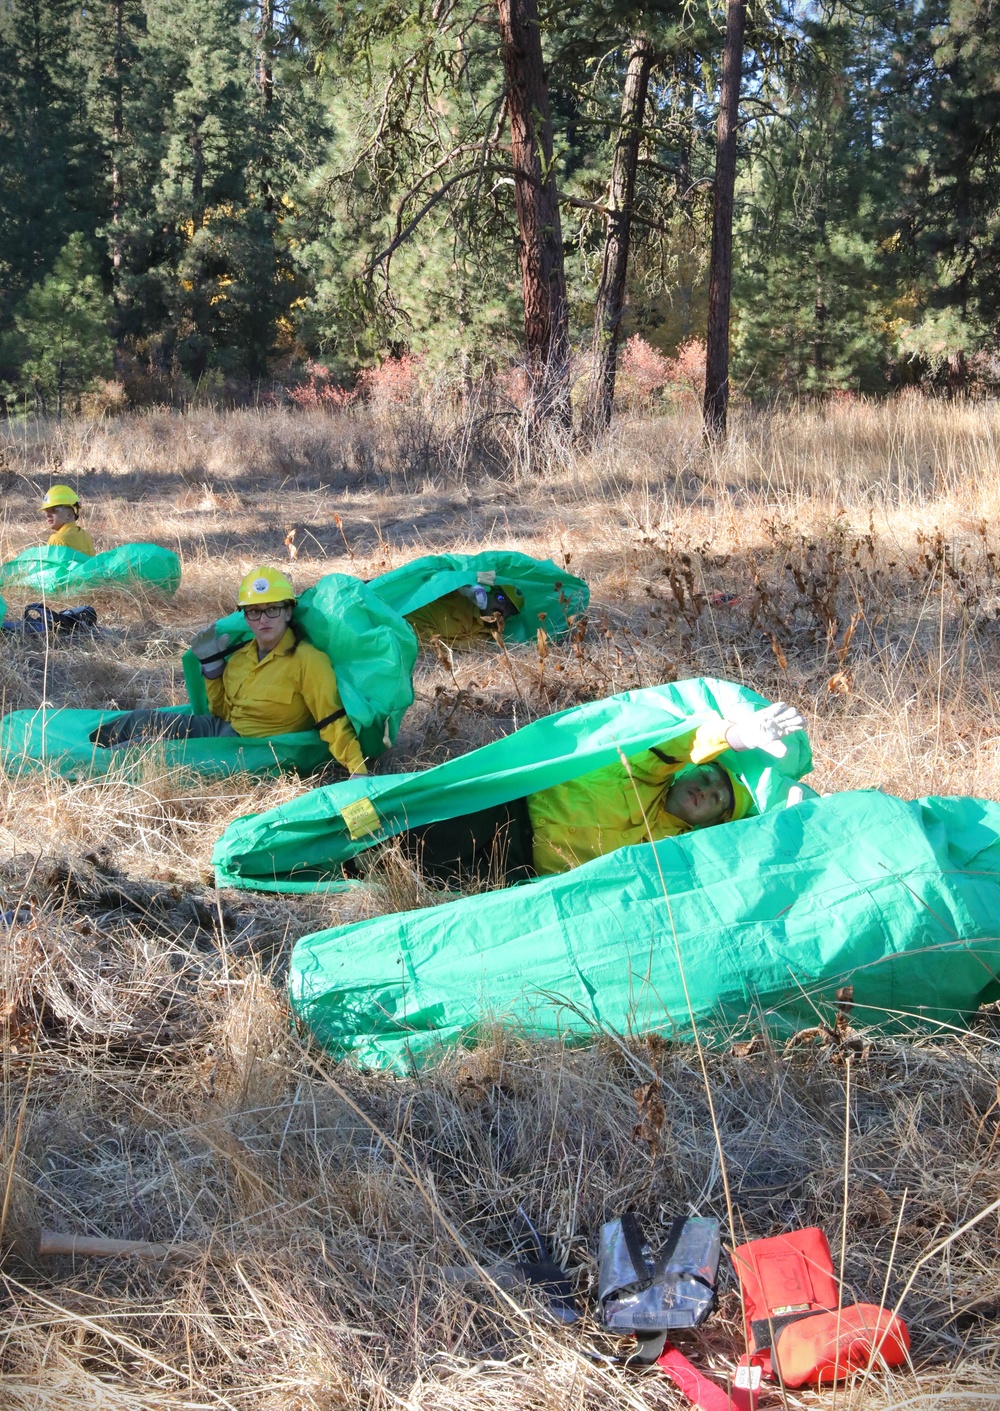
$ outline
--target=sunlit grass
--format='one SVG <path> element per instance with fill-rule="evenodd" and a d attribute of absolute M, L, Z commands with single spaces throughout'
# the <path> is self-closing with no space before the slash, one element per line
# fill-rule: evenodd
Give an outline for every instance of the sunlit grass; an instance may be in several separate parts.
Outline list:
<path fill-rule="evenodd" d="M 282 898 L 212 891 L 211 844 L 232 817 L 270 807 L 309 786 L 301 780 L 206 782 L 165 770 L 153 750 L 140 777 L 75 782 L 17 768 L 0 780 L 0 891 L 17 924 L 0 927 L 5 1101 L 0 1160 L 8 1313 L 0 1372 L 0 1404 L 37 1411 L 218 1406 L 246 1408 L 637 1408 L 681 1404 L 663 1380 L 596 1365 L 587 1350 L 610 1348 L 591 1322 L 558 1334 L 481 1282 L 449 1282 L 440 1270 L 511 1255 L 511 1217 L 520 1201 L 539 1218 L 586 1299 L 598 1223 L 632 1204 L 662 1214 L 725 1209 L 702 1080 L 690 1052 L 604 1042 L 575 1053 L 501 1034 L 474 1053 L 457 1052 L 417 1082 L 331 1069 L 292 1032 L 282 984 L 290 944 L 307 931 L 432 899 L 403 859 L 392 852 L 364 888 L 343 896 Z M 185 579 L 176 599 L 100 597 L 101 638 L 48 652 L 5 643 L 0 683 L 6 707 L 172 704 L 184 697 L 178 655 L 196 627 L 230 608 L 236 582 L 256 562 L 288 562 L 288 527 L 300 554 L 288 567 L 301 588 L 332 569 L 369 577 L 418 554 L 506 546 L 568 563 L 594 590 L 589 618 L 566 644 L 420 657 L 416 701 L 386 768 L 427 765 L 564 705 L 679 676 L 721 674 L 791 700 L 808 715 L 818 788 L 1000 796 L 1000 714 L 994 682 L 1000 620 L 996 406 L 902 400 L 740 417 L 727 452 L 706 452 L 694 413 L 622 421 L 597 450 L 527 439 L 517 418 L 432 398 L 418 406 L 382 406 L 340 415 L 201 411 L 7 430 L 0 558 L 39 540 L 38 491 L 52 480 L 78 480 L 98 547 L 149 537 L 184 553 Z M 854 1054 L 847 1276 L 852 1293 L 879 1299 L 894 1242 L 890 1299 L 922 1256 L 996 1198 L 1000 1050 L 987 1020 L 973 1034 L 875 1043 Z M 706 1060 L 742 1236 L 819 1221 L 836 1244 L 842 1216 L 845 1055 L 832 1048 L 762 1046 Z M 995 1403 L 998 1221 L 991 1216 L 920 1269 L 903 1311 L 914 1333 L 915 1369 L 839 1391 L 838 1408 L 986 1407 Z M 39 1260 L 33 1251 L 39 1229 L 195 1243 L 199 1257 L 160 1265 Z M 718 1315 L 684 1347 L 722 1377 L 742 1348 L 731 1280 Z M 634 1141 L 636 1086 L 659 1075 L 667 1114 L 659 1154 Z M 834 1407 L 831 1391 L 788 1403 Z M 7 593 L 12 614 L 34 595 Z"/>

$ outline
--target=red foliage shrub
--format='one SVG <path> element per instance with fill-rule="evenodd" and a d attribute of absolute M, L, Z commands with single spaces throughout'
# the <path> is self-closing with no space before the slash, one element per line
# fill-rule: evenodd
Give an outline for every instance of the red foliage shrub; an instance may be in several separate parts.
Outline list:
<path fill-rule="evenodd" d="M 620 395 L 627 404 L 637 407 L 647 407 L 659 395 L 673 401 L 700 401 L 703 391 L 705 372 L 705 344 L 699 339 L 690 339 L 680 345 L 675 356 L 671 359 L 654 348 L 637 333 L 627 341 L 621 355 L 618 380 Z"/>
<path fill-rule="evenodd" d="M 656 393 L 665 386 L 669 375 L 670 361 L 637 333 L 627 340 L 620 359 L 619 373 L 622 383 L 622 391 L 631 402 L 642 404 L 648 403 Z"/>
<path fill-rule="evenodd" d="M 288 389 L 288 394 L 295 405 L 303 409 L 321 408 L 331 410 L 339 410 L 351 404 L 357 397 L 357 391 L 344 389 L 333 382 L 329 368 L 310 359 L 306 364 L 306 381 L 298 386 Z"/>
<path fill-rule="evenodd" d="M 357 381 L 357 393 L 366 400 L 380 405 L 410 403 L 420 394 L 420 377 L 422 366 L 420 357 L 404 354 L 399 357 L 386 359 L 382 364 L 360 372 Z"/>

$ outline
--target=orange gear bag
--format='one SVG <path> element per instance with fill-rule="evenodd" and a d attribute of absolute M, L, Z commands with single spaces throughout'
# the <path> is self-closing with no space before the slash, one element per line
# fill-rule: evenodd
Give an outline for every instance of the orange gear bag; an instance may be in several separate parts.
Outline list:
<path fill-rule="evenodd" d="M 742 1292 L 750 1364 L 759 1367 L 764 1376 L 778 1378 L 788 1387 L 834 1381 L 872 1366 L 896 1367 L 906 1361 L 911 1341 L 904 1321 L 886 1309 L 872 1304 L 856 1303 L 841 1306 L 829 1244 L 822 1230 L 814 1227 L 748 1243 L 733 1250 L 732 1259 Z"/>

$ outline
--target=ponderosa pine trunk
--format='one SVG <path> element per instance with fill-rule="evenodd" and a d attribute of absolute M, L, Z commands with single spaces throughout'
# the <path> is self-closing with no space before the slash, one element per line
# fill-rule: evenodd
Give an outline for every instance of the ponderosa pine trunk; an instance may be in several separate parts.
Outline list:
<path fill-rule="evenodd" d="M 729 341 L 732 271 L 733 215 L 736 168 L 736 150 L 746 12 L 746 0 L 729 0 L 718 119 L 706 347 L 706 373 L 703 412 L 706 436 L 711 440 L 722 440 L 726 437 L 729 394 Z"/>
<path fill-rule="evenodd" d="M 517 216 L 519 229 L 526 355 L 529 375 L 532 416 L 537 419 L 553 415 L 566 422 L 569 418 L 569 369 L 568 310 L 559 207 L 553 156 L 553 139 L 547 84 L 542 55 L 537 0 L 497 0 L 507 93 Z"/>
<path fill-rule="evenodd" d="M 122 172 L 124 137 L 124 82 L 125 66 L 124 43 L 124 0 L 112 0 L 112 30 L 113 36 L 112 69 L 111 198 L 111 227 L 112 296 L 115 315 L 116 333 L 121 344 L 121 292 L 124 238 L 123 232 L 124 196 Z"/>
<path fill-rule="evenodd" d="M 273 135 L 270 129 L 274 95 L 275 0 L 260 0 L 260 16 L 258 70 L 258 82 L 261 92 L 267 125 L 263 154 L 262 190 L 265 210 L 270 214 L 274 209 L 274 198 L 271 174 L 271 144 Z"/>
<path fill-rule="evenodd" d="M 592 371 L 584 427 L 586 436 L 596 435 L 610 424 L 613 409 L 621 322 L 624 310 L 637 163 L 643 128 L 643 118 L 653 57 L 652 44 L 646 35 L 638 35 L 632 46 L 626 76 L 618 135 L 614 152 L 609 190 L 603 265 L 595 306 Z"/>

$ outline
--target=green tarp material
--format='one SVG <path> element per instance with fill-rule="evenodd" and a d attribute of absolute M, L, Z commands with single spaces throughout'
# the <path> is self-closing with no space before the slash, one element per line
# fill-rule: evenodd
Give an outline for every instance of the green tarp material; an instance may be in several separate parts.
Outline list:
<path fill-rule="evenodd" d="M 569 623 L 585 611 L 589 601 L 589 590 L 586 583 L 549 560 L 542 561 L 523 554 L 507 551 L 486 551 L 477 554 L 424 556 L 371 580 L 369 586 L 390 606 L 404 616 L 461 587 L 472 585 L 512 584 L 520 589 L 525 599 L 524 609 L 504 623 L 504 640 L 508 642 L 533 641 L 540 626 L 556 640 L 567 632 Z"/>
<path fill-rule="evenodd" d="M 412 672 L 419 646 L 412 628 L 367 585 L 351 575 L 328 574 L 300 596 L 293 619 L 307 641 L 328 654 L 334 665 L 342 701 L 366 757 L 374 758 L 396 739 L 403 715 L 413 700 Z M 192 712 L 208 713 L 208 703 L 199 663 L 190 650 L 184 654 L 183 669 Z M 241 611 L 217 621 L 216 631 L 229 634 L 234 648 L 251 639 L 251 634 Z"/>
<path fill-rule="evenodd" d="M 91 743 L 89 736 L 101 723 L 115 719 L 122 711 L 68 710 L 23 710 L 7 714 L 0 721 L 0 765 L 9 772 L 38 769 L 43 763 L 68 778 L 98 777 L 114 773 L 129 777 L 140 776 L 151 759 L 172 768 L 183 767 L 207 777 L 222 777 L 241 772 L 267 776 L 291 769 L 306 775 L 330 760 L 328 748 L 315 730 L 265 738 L 229 737 L 214 739 L 165 741 L 118 750 L 103 749 Z M 189 707 L 180 707 L 178 713 L 186 713 Z"/>
<path fill-rule="evenodd" d="M 56 545 L 27 549 L 0 567 L 0 586 L 23 588 L 49 595 L 81 595 L 114 588 L 133 588 L 141 584 L 168 595 L 176 592 L 181 580 L 181 564 L 177 554 L 154 543 L 127 544 L 90 557 L 68 547 Z"/>
<path fill-rule="evenodd" d="M 965 798 L 933 798 L 907 802 L 874 792 L 842 793 L 660 843 L 627 848 L 545 881 L 308 935 L 293 950 L 289 989 L 294 1010 L 331 1052 L 369 1066 L 403 1069 L 448 1045 L 472 1042 L 481 1026 L 503 1021 L 533 1036 L 584 1039 L 600 1030 L 684 1038 L 692 1033 L 688 1006 L 706 1037 L 719 1024 L 730 1034 L 764 1026 L 781 1036 L 832 1018 L 837 986 L 853 984 L 853 1023 L 905 1030 L 914 1024 L 961 1025 L 972 1010 L 1000 993 L 1000 804 Z"/>
<path fill-rule="evenodd" d="M 341 889 L 349 885 L 338 872 L 343 861 L 405 829 L 497 805 L 575 777 L 683 734 L 711 712 L 726 715 L 767 704 L 764 698 L 745 687 L 708 677 L 633 691 L 542 718 L 500 740 L 421 773 L 389 775 L 349 780 L 319 789 L 268 812 L 236 819 L 217 842 L 213 856 L 218 885 L 289 892 Z M 723 753 L 722 762 L 743 780 L 761 811 L 783 804 L 793 783 L 811 769 L 811 753 L 804 731 L 789 737 L 787 755 L 779 760 L 761 752 Z M 343 809 L 358 830 L 357 810 L 349 808 L 359 800 L 369 800 L 377 816 L 375 829 L 352 839 Z"/>
<path fill-rule="evenodd" d="M 98 726 L 122 712 L 83 710 L 14 711 L 0 719 L 0 761 L 7 770 L 36 768 L 43 762 L 69 777 L 141 772 L 151 754 L 169 767 L 185 767 L 203 775 L 222 776 L 244 771 L 265 776 L 286 769 L 307 774 L 330 760 L 329 748 L 315 730 L 262 738 L 239 737 L 169 741 L 113 751 L 94 746 L 89 737 Z M 305 637 L 332 656 L 344 705 L 367 755 L 376 756 L 396 734 L 403 714 L 413 698 L 411 675 L 418 648 L 412 628 L 354 577 L 330 574 L 302 595 L 295 615 Z M 199 665 L 188 651 L 183 664 L 191 705 L 180 709 L 207 714 L 208 704 Z M 229 631 L 236 645 L 250 637 L 242 612 L 219 621 L 219 630 Z"/>

